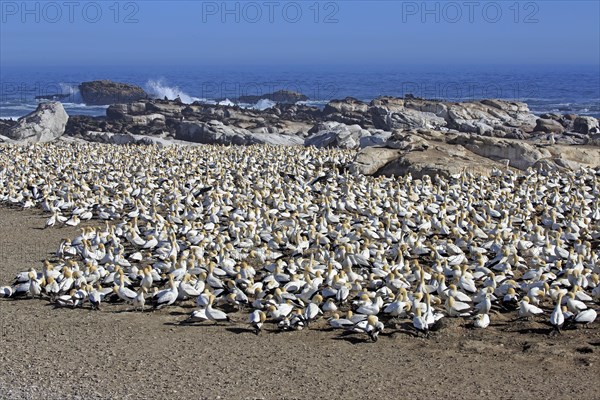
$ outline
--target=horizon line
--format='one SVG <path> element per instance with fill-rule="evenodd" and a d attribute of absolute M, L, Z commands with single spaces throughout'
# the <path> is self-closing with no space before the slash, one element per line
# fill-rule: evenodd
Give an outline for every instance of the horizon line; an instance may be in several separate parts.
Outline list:
<path fill-rule="evenodd" d="M 518 62 L 512 63 L 508 62 L 499 63 L 495 62 L 489 63 L 474 63 L 468 62 L 446 63 L 442 65 L 438 63 L 429 62 L 419 63 L 403 63 L 399 62 L 383 63 L 371 63 L 367 64 L 357 63 L 321 63 L 317 64 L 297 63 L 270 63 L 266 64 L 260 63 L 237 63 L 233 66 L 231 62 L 217 63 L 207 63 L 199 64 L 195 63 L 179 64 L 166 64 L 160 63 L 150 64 L 146 62 L 121 64 L 100 64 L 96 63 L 82 64 L 59 64 L 31 65 L 34 63 L 12 64 L 13 63 L 0 62 L 0 68 L 26 68 L 30 69 L 39 68 L 126 68 L 130 67 L 141 68 L 151 68 L 155 67 L 168 68 L 226 68 L 230 69 L 243 68 L 316 68 L 394 68 L 417 67 L 436 67 L 442 69 L 449 67 L 539 67 L 547 68 L 558 67 L 581 67 L 600 68 L 600 62 L 595 64 L 591 63 L 555 63 L 551 64 L 545 63 L 528 63 Z"/>

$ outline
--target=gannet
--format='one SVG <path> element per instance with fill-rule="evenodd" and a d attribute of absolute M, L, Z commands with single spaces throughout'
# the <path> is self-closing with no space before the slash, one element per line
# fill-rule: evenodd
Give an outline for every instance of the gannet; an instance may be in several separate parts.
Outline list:
<path fill-rule="evenodd" d="M 425 334 L 426 337 L 429 337 L 429 333 L 428 331 L 429 327 L 424 317 L 423 319 L 421 308 L 416 308 L 414 316 L 412 322 L 413 322 L 413 326 L 416 330 L 417 331 L 417 335 L 421 333 Z"/>
<path fill-rule="evenodd" d="M 490 318 L 488 314 L 486 313 L 478 313 L 473 317 L 474 321 L 474 326 L 477 328 L 486 328 L 489 326 L 490 322 Z"/>
<path fill-rule="evenodd" d="M 557 299 L 555 308 L 552 313 L 550 317 L 550 322 L 553 327 L 555 331 L 560 333 L 560 329 L 563 325 L 565 321 L 565 318 L 563 313 L 561 304 L 562 302 L 563 294 L 561 293 Z"/>
<path fill-rule="evenodd" d="M 213 308 L 213 304 L 215 299 L 215 295 L 210 295 L 210 300 L 208 305 L 205 310 L 206 315 L 208 319 L 215 322 L 215 324 L 219 322 L 226 321 L 230 321 L 230 319 L 228 315 L 222 311 L 217 309 Z"/>
<path fill-rule="evenodd" d="M 518 310 L 519 317 L 524 317 L 530 319 L 537 315 L 543 314 L 543 310 L 538 307 L 534 305 L 530 304 L 529 299 L 526 295 L 519 304 L 519 312 Z"/>
<path fill-rule="evenodd" d="M 154 294 L 152 301 L 153 306 L 156 310 L 173 304 L 177 299 L 178 295 L 178 291 L 177 287 L 174 282 L 172 275 L 169 275 L 169 283 L 170 289 L 165 289 Z"/>
<path fill-rule="evenodd" d="M 266 319 L 266 315 L 263 311 L 257 310 L 255 310 L 250 314 L 249 318 L 249 322 L 252 327 L 253 327 L 255 334 L 259 334 Z"/>

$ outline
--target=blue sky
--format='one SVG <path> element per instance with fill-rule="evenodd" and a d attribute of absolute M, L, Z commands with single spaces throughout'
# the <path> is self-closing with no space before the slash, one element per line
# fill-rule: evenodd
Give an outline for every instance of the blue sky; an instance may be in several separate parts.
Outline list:
<path fill-rule="evenodd" d="M 454 1 L 427 2 L 417 1 L 270 1 L 266 0 L 230 2 L 216 1 L 74 1 L 67 6 L 64 1 L 26 2 L 0 0 L 0 67 L 24 66 L 193 65 L 199 66 L 232 65 L 384 65 L 462 65 L 467 64 L 600 65 L 600 2 L 596 1 Z"/>

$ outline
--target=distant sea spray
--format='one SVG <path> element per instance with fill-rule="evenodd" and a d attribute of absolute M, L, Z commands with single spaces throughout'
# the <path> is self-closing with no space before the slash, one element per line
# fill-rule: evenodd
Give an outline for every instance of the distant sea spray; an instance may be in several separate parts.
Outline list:
<path fill-rule="evenodd" d="M 184 104 L 190 104 L 196 101 L 202 101 L 206 99 L 203 99 L 191 96 L 186 93 L 177 86 L 167 86 L 165 78 L 161 78 L 157 80 L 148 80 L 144 88 L 145 88 L 146 92 L 154 98 L 161 99 L 167 98 L 169 100 L 174 100 L 178 97 Z"/>

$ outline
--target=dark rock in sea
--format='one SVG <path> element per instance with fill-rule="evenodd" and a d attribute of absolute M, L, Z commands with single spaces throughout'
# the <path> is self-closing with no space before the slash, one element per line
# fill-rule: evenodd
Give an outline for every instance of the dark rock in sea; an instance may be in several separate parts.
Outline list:
<path fill-rule="evenodd" d="M 135 85 L 114 82 L 105 80 L 99 81 L 85 82 L 78 86 L 83 100 L 87 105 L 108 105 L 124 103 L 129 103 L 148 98 L 148 94 L 140 87 Z"/>
<path fill-rule="evenodd" d="M 301 101 L 306 101 L 310 98 L 303 94 L 291 91 L 285 90 L 282 90 L 267 94 L 257 96 L 253 95 L 241 96 L 236 101 L 243 103 L 254 104 L 261 100 L 268 100 L 272 101 L 276 103 L 287 104 L 294 104 Z"/>

